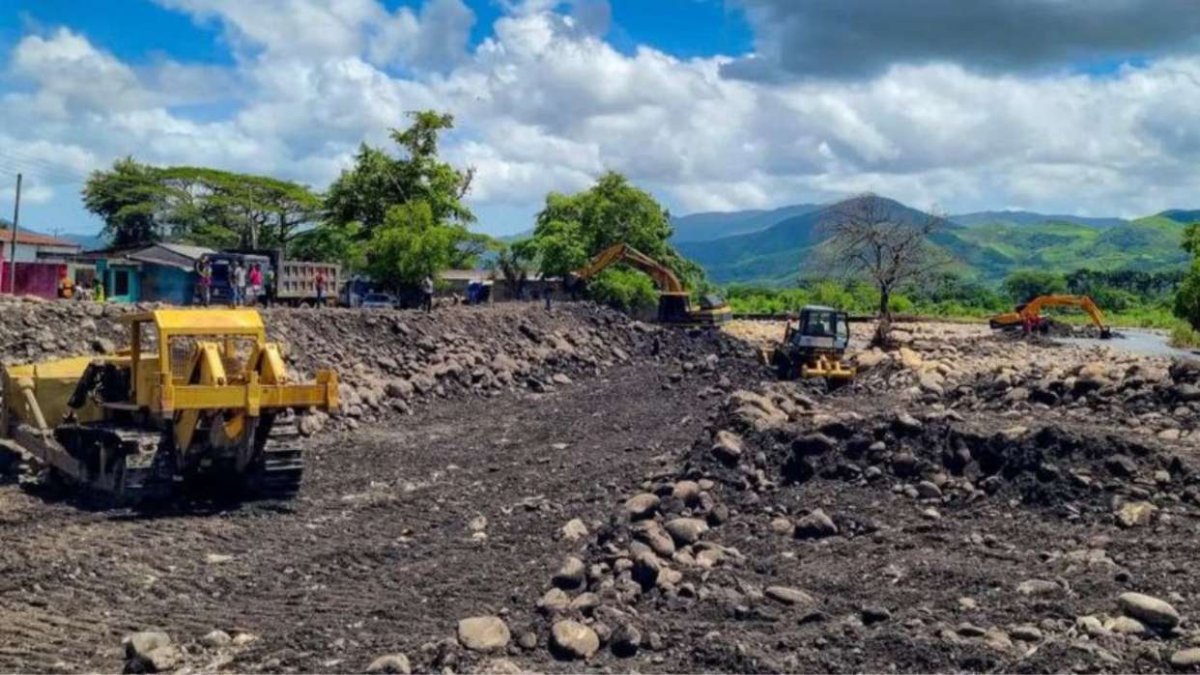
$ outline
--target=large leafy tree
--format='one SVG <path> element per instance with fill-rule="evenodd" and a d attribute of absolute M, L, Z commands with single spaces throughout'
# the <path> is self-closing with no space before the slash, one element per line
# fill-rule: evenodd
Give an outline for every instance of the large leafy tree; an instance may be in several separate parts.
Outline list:
<path fill-rule="evenodd" d="M 83 189 L 84 206 L 106 220 L 105 232 L 116 246 L 133 246 L 163 240 L 178 240 L 221 248 L 236 246 L 254 248 L 285 247 L 300 228 L 313 222 L 319 214 L 322 204 L 320 197 L 302 185 L 269 177 L 235 173 L 200 167 L 151 167 L 127 158 L 116 162 L 111 170 L 94 172 Z"/>
<path fill-rule="evenodd" d="M 336 223 L 359 222 L 367 234 L 384 225 L 391 207 L 417 202 L 427 203 L 434 223 L 454 223 L 465 226 L 475 221 L 475 216 L 463 201 L 472 183 L 473 169 L 459 170 L 439 159 L 438 152 L 438 135 L 453 128 L 453 116 L 432 111 L 411 112 L 413 123 L 404 130 L 392 130 L 391 136 L 403 152 L 401 157 L 394 158 L 381 149 L 362 144 L 355 158 L 355 165 L 342 173 L 329 189 L 325 204 L 329 220 Z"/>
<path fill-rule="evenodd" d="M 364 269 L 389 288 L 399 288 L 448 268 L 473 266 L 481 254 L 494 245 L 490 237 L 469 231 L 468 226 L 477 219 L 464 202 L 474 176 L 471 169 L 459 170 L 438 158 L 439 135 L 453 128 L 453 116 L 430 111 L 411 113 L 412 124 L 403 130 L 392 130 L 391 137 L 400 149 L 399 158 L 365 144 L 360 147 L 353 167 L 343 172 L 330 188 L 325 199 L 325 223 L 300 235 L 296 247 L 305 257 L 319 251 L 340 252 L 339 260 Z"/>
<path fill-rule="evenodd" d="M 132 157 L 116 160 L 109 171 L 94 171 L 88 179 L 82 193 L 83 202 L 86 209 L 104 220 L 103 234 L 117 247 L 134 246 L 159 241 L 169 234 L 158 216 L 166 204 L 166 193 L 157 178 L 157 169 L 137 162 Z"/>
<path fill-rule="evenodd" d="M 552 193 L 547 196 L 545 207 L 537 216 L 535 229 L 530 245 L 536 250 L 539 268 L 544 275 L 564 277 L 583 266 L 592 257 L 611 245 L 624 242 L 671 269 L 686 285 L 695 288 L 703 282 L 703 272 L 698 266 L 682 257 L 668 242 L 672 232 L 668 212 L 647 192 L 633 185 L 621 173 L 609 172 L 602 176 L 591 189 L 571 195 Z M 620 278 L 605 281 L 609 285 L 622 283 Z M 644 293 L 629 295 L 644 298 Z"/>

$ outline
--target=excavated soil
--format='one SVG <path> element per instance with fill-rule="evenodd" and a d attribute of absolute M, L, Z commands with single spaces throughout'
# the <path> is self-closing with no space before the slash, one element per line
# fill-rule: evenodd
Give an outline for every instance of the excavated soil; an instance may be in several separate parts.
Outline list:
<path fill-rule="evenodd" d="M 532 306 L 450 309 L 433 315 L 279 312 L 268 318 L 270 330 L 294 343 L 291 359 L 304 371 L 331 361 L 348 373 L 346 393 L 358 409 L 334 418 L 309 440 L 306 480 L 297 500 L 210 507 L 182 503 L 158 512 L 88 511 L 62 493 L 11 473 L 0 490 L 0 671 L 112 672 L 125 666 L 122 638 L 135 631 L 163 629 L 180 649 L 174 668 L 194 672 L 361 672 L 383 654 L 405 653 L 414 671 L 803 672 L 1157 672 L 1196 667 L 1170 661 L 1200 642 L 1194 618 L 1200 610 L 1200 483 L 1192 447 L 1123 427 L 1123 418 L 1171 412 L 1172 419 L 1191 420 L 1192 375 L 1173 371 L 1174 383 L 1146 384 L 1146 372 L 1082 372 L 1063 385 L 1052 372 L 1012 375 L 1004 392 L 983 386 L 964 361 L 943 373 L 948 382 L 917 385 L 898 363 L 866 372 L 854 385 L 830 394 L 814 383 L 774 384 L 749 347 L 708 331 L 661 331 L 585 305 L 546 313 Z M 1132 631 L 1116 599 L 1131 590 L 1161 598 L 1182 617 L 1176 626 Z M 461 618 L 497 615 L 512 633 L 508 646 L 487 654 L 467 649 L 455 638 Z M 12 337 L 17 357 L 66 350 L 76 336 L 49 343 L 37 317 L 66 309 L 28 308 Z M 582 662 L 551 646 L 552 626 L 574 618 L 598 634 L 600 649 Z M 233 635 L 234 645 L 205 645 L 203 636 L 218 629 Z M 921 352 L 948 361 L 950 338 Z M 1056 406 L 1036 402 L 1040 390 L 1059 392 Z M 586 571 L 568 574 L 572 556 Z M 1033 397 L 1008 396 L 1024 385 Z"/>

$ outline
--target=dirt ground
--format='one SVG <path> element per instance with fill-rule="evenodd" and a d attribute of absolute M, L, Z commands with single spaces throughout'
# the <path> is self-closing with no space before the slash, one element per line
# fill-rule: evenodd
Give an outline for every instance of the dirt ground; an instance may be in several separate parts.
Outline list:
<path fill-rule="evenodd" d="M 1200 609 L 1200 490 L 1191 433 L 1197 416 L 1188 373 L 1166 374 L 1167 363 L 1129 362 L 1083 350 L 1040 355 L 1036 347 L 994 343 L 982 335 L 918 327 L 908 352 L 879 359 L 853 386 L 828 395 L 818 383 L 775 384 L 747 349 L 735 353 L 701 334 L 627 340 L 630 358 L 538 393 L 530 388 L 413 402 L 411 413 L 355 424 L 333 424 L 310 441 L 305 482 L 297 501 L 213 509 L 181 504 L 164 513 L 90 512 L 56 492 L 7 481 L 0 492 L 0 671 L 113 672 L 124 666 L 123 637 L 136 631 L 163 629 L 181 649 L 176 669 L 196 672 L 361 672 L 382 655 L 404 653 L 415 671 L 769 672 L 1157 672 L 1194 669 L 1185 655 L 1200 642 L 1194 619 Z M 499 616 L 512 634 L 507 646 L 487 654 L 463 647 L 456 635 L 461 618 Z M 551 630 L 565 619 L 575 619 L 599 637 L 600 648 L 584 661 L 567 661 Z M 1144 593 L 1169 604 L 1176 619 L 1149 618 L 1120 604 L 1126 592 Z M 561 579 L 571 557 L 584 564 L 583 581 Z M 550 608 L 553 587 L 561 586 L 574 606 Z M 655 506 L 635 517 L 628 503 L 639 494 Z M 205 644 L 214 629 L 230 634 L 234 645 Z M 681 519 L 701 529 L 697 540 L 675 529 Z M 646 545 L 663 526 L 672 533 L 652 551 Z M 717 453 L 718 444 L 735 437 L 738 453 Z M 565 537 L 567 524 L 587 530 Z"/>

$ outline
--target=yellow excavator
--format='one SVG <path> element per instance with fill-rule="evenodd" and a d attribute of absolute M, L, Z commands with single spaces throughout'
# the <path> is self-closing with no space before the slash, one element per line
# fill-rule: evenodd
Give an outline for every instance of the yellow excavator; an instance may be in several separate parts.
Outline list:
<path fill-rule="evenodd" d="M 292 382 L 277 344 L 267 341 L 263 322 L 257 310 L 190 310 L 161 310 L 128 315 L 123 320 L 130 330 L 131 346 L 113 356 L 84 356 L 3 368 L 3 403 L 0 407 L 0 441 L 46 466 L 56 475 L 123 504 L 168 498 L 180 487 L 203 484 L 243 496 L 289 499 L 299 489 L 303 468 L 302 449 L 279 443 L 298 434 L 294 423 L 284 423 L 285 411 L 334 410 L 338 405 L 338 378 L 333 371 L 320 371 L 311 385 Z"/>
<path fill-rule="evenodd" d="M 659 290 L 658 320 L 662 323 L 678 325 L 715 325 L 727 322 L 732 316 L 731 310 L 722 298 L 714 295 L 707 295 L 701 298 L 701 305 L 698 309 L 691 306 L 689 295 L 678 278 L 670 269 L 630 246 L 621 242 L 609 247 L 599 253 L 584 267 L 573 274 L 577 280 L 585 282 L 593 278 L 610 265 L 619 262 L 625 263 L 649 275 L 655 282 Z"/>
<path fill-rule="evenodd" d="M 1105 325 L 1101 311 L 1094 301 L 1089 296 L 1052 294 L 1039 296 L 1022 305 L 1016 307 L 1014 311 L 995 315 L 990 318 L 989 323 L 991 328 L 999 330 L 1022 330 L 1027 333 L 1039 332 L 1043 333 L 1049 330 L 1050 322 L 1041 315 L 1042 308 L 1050 307 L 1077 307 L 1087 313 L 1100 332 L 1100 338 L 1105 339 L 1112 337 L 1111 329 Z"/>

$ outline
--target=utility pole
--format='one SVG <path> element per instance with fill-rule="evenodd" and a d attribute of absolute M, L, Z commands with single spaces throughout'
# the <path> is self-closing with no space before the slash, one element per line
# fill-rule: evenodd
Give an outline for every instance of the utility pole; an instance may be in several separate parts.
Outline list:
<path fill-rule="evenodd" d="M 16 294 L 16 260 L 17 234 L 19 227 L 20 203 L 22 183 L 22 174 L 18 172 L 17 177 L 11 241 L 11 257 L 9 263 L 9 271 L 10 293 L 15 296 Z"/>

